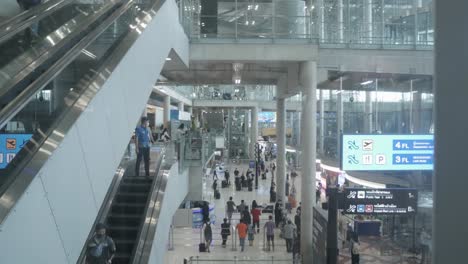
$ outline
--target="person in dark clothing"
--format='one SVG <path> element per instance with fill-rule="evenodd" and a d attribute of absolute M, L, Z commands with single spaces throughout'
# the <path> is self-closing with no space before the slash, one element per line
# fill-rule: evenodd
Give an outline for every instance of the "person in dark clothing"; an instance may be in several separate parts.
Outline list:
<path fill-rule="evenodd" d="M 236 168 L 235 167 L 234 174 L 236 178 L 239 174 L 239 170 Z"/>
<path fill-rule="evenodd" d="M 96 224 L 95 232 L 94 236 L 87 242 L 86 264 L 107 264 L 111 263 L 113 258 L 116 251 L 116 247 L 114 241 L 110 237 L 106 235 L 106 227 L 103 223 Z"/>
<path fill-rule="evenodd" d="M 282 221 L 282 203 L 280 198 L 275 205 L 275 225 L 278 226 Z"/>
<path fill-rule="evenodd" d="M 225 173 L 225 179 L 228 185 L 230 184 L 229 177 L 230 179 L 230 175 L 228 170 L 226 168 Z"/>
<path fill-rule="evenodd" d="M 252 202 L 251 209 L 254 209 L 258 207 L 258 205 L 256 201 L 257 200 L 253 200 Z"/>
<path fill-rule="evenodd" d="M 352 264 L 359 264 L 360 260 L 360 245 L 358 237 L 358 234 L 355 232 L 353 232 L 350 248 L 351 254 L 351 258 Z"/>
<path fill-rule="evenodd" d="M 298 235 L 300 234 L 301 226 L 301 211 L 296 211 L 296 214 L 294 219 L 294 223 L 296 226 L 296 230 Z"/>
<path fill-rule="evenodd" d="M 140 165 L 142 158 L 143 158 L 145 170 L 145 176 L 148 177 L 150 176 L 149 171 L 150 149 L 150 144 L 152 137 L 149 132 L 148 126 L 149 122 L 147 117 L 142 117 L 140 126 L 135 129 L 135 138 L 136 152 L 137 156 L 135 168 L 135 176 L 139 177 Z"/>
<path fill-rule="evenodd" d="M 219 178 L 218 179 L 216 168 L 213 170 L 213 180 L 218 180 Z"/>
<path fill-rule="evenodd" d="M 214 180 L 212 187 L 215 192 L 217 189 L 217 180 Z"/>
<path fill-rule="evenodd" d="M 250 213 L 248 209 L 248 206 L 246 206 L 246 208 L 243 213 L 242 216 L 243 214 L 243 219 L 245 224 L 250 225 L 251 223 L 252 222 Z"/>
<path fill-rule="evenodd" d="M 203 222 L 205 222 L 209 221 L 209 206 L 208 202 L 204 202 L 203 205 L 202 210 L 203 218 Z"/>
<path fill-rule="evenodd" d="M 285 186 L 285 195 L 288 196 L 289 196 L 290 191 L 289 188 L 290 190 L 290 185 L 289 181 L 286 181 Z"/>
<path fill-rule="evenodd" d="M 244 174 L 242 174 L 241 177 L 241 186 L 243 187 L 247 186 L 246 178 Z"/>
<path fill-rule="evenodd" d="M 230 232 L 230 224 L 226 221 L 229 219 L 225 218 L 224 217 L 223 222 L 221 225 L 221 229 L 222 243 L 222 247 L 226 248 L 226 242 L 228 237 L 231 233 Z"/>

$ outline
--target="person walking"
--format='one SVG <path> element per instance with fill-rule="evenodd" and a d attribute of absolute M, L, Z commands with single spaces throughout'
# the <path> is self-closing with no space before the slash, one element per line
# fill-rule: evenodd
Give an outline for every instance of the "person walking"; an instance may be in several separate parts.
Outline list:
<path fill-rule="evenodd" d="M 271 214 L 269 217 L 269 221 L 266 222 L 264 226 L 264 231 L 266 232 L 267 244 L 267 251 L 270 251 L 270 243 L 272 247 L 273 252 L 274 250 L 274 231 L 276 227 L 275 223 L 273 221 L 273 217 Z"/>
<path fill-rule="evenodd" d="M 301 230 L 301 212 L 300 210 L 296 210 L 296 214 L 294 219 L 294 223 L 296 227 L 297 234 L 299 235 Z"/>
<path fill-rule="evenodd" d="M 357 233 L 355 232 L 353 232 L 350 249 L 351 253 L 351 256 L 352 264 L 359 264 L 360 260 L 360 245 Z"/>
<path fill-rule="evenodd" d="M 288 253 L 291 253 L 293 248 L 291 247 L 293 246 L 292 243 L 295 235 L 296 229 L 291 220 L 288 220 L 286 225 L 284 227 L 284 237 L 286 241 L 286 248 Z"/>
<path fill-rule="evenodd" d="M 95 228 L 95 233 L 91 239 L 87 243 L 86 264 L 110 264 L 113 258 L 116 251 L 116 247 L 114 242 L 111 237 L 106 235 L 106 227 L 103 223 L 98 223 Z"/>
<path fill-rule="evenodd" d="M 252 223 L 252 219 L 250 213 L 247 206 L 246 208 L 245 206 L 245 209 L 242 214 L 242 219 L 243 219 L 245 224 L 250 225 Z"/>
<path fill-rule="evenodd" d="M 241 203 L 238 207 L 238 209 L 241 214 L 242 215 L 246 208 L 246 204 L 245 204 L 244 200 L 241 200 Z"/>
<path fill-rule="evenodd" d="M 259 207 L 258 209 L 258 206 L 251 208 L 251 212 L 253 220 L 253 225 L 256 226 L 257 226 L 257 233 L 261 232 L 260 231 L 260 219 L 261 211 Z"/>
<path fill-rule="evenodd" d="M 231 222 L 232 216 L 234 211 L 235 211 L 236 206 L 234 202 L 233 201 L 233 197 L 231 197 L 233 196 L 229 197 L 229 201 L 226 204 L 226 209 L 227 217 L 229 221 L 230 224 Z"/>
<path fill-rule="evenodd" d="M 253 246 L 254 239 L 255 233 L 255 228 L 254 224 L 250 224 L 252 225 L 249 225 L 248 230 L 248 234 L 249 246 Z"/>
<path fill-rule="evenodd" d="M 208 221 L 209 223 L 209 203 L 205 201 L 204 200 L 202 207 L 203 222 L 207 222 Z"/>
<path fill-rule="evenodd" d="M 222 243 L 222 247 L 225 248 L 226 246 L 226 242 L 228 237 L 231 233 L 230 232 L 230 225 L 227 221 L 229 220 L 226 218 L 225 219 L 224 217 L 223 222 L 221 225 L 221 229 Z"/>
<path fill-rule="evenodd" d="M 275 206 L 275 222 L 276 226 L 280 226 L 279 225 L 282 221 L 282 202 L 280 198 L 276 203 Z"/>
<path fill-rule="evenodd" d="M 245 224 L 242 219 L 239 224 L 236 227 L 238 232 L 239 240 L 239 244 L 241 248 L 241 252 L 245 251 L 244 250 L 245 244 L 245 239 L 247 235 L 247 230 L 248 228 L 246 224 Z"/>
<path fill-rule="evenodd" d="M 135 129 L 135 138 L 136 152 L 137 156 L 135 168 L 135 177 L 139 177 L 140 165 L 142 158 L 143 158 L 145 170 L 145 176 L 149 178 L 149 170 L 150 148 L 151 136 L 147 128 L 149 123 L 147 117 L 142 117 L 140 126 Z"/>
<path fill-rule="evenodd" d="M 206 252 L 210 252 L 210 247 L 212 240 L 212 230 L 210 222 L 210 220 L 208 217 L 208 221 L 205 222 L 203 229 L 205 241 L 206 248 Z"/>

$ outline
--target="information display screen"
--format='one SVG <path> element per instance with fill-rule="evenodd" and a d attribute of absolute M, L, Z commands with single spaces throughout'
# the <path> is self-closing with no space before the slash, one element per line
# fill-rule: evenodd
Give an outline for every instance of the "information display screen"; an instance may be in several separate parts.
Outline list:
<path fill-rule="evenodd" d="M 433 170 L 433 164 L 434 142 L 433 135 L 356 135 L 343 135 L 342 140 L 342 152 L 341 162 L 342 170 L 349 171 L 393 171 L 416 170 Z"/>
<path fill-rule="evenodd" d="M 268 123 L 272 123 L 276 122 L 276 112 L 259 112 L 258 115 L 258 122 Z"/>
<path fill-rule="evenodd" d="M 16 155 L 24 146 L 28 142 L 32 136 L 32 134 L 0 134 L 0 169 L 6 168 L 9 163 L 13 160 Z"/>
<path fill-rule="evenodd" d="M 417 194 L 417 190 L 413 189 L 374 189 L 351 188 L 345 189 L 344 198 L 344 208 L 343 213 L 348 214 L 411 214 L 416 212 L 418 199 Z"/>

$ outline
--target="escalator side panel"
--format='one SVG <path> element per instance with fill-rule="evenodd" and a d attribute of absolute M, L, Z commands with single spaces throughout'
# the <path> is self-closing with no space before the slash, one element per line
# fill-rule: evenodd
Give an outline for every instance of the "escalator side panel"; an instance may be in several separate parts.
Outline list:
<path fill-rule="evenodd" d="M 44 229 L 51 233 L 46 236 L 40 232 L 20 233 L 0 236 L 0 245 L 10 245 L 1 249 L 2 260 L 13 260 L 4 263 L 74 263 L 78 257 L 104 197 L 112 180 L 115 171 L 125 150 L 131 135 L 163 66 L 167 55 L 176 42 L 185 41 L 188 48 L 188 41 L 178 21 L 178 12 L 173 1 L 166 2 L 141 34 L 135 31 L 133 35 L 137 39 L 106 81 L 98 79 L 95 84 L 99 89 L 91 89 L 83 95 L 76 106 L 65 117 L 64 121 L 77 119 L 68 131 L 58 126 L 53 134 L 64 139 L 57 140 L 60 144 L 49 152 L 50 157 L 38 172 L 43 177 L 34 177 L 33 184 L 40 182 L 47 199 L 47 203 L 42 203 L 31 211 L 31 205 L 36 203 L 38 197 L 25 194 L 17 201 L 11 213 L 3 223 L 4 229 L 19 230 L 25 226 L 29 228 L 40 228 L 44 225 L 56 226 L 55 230 Z M 34 214 L 37 210 L 52 215 L 48 218 L 43 217 L 36 221 Z M 25 253 L 25 248 L 38 248 L 38 243 L 42 245 L 36 254 Z M 68 256 L 68 261 L 52 261 L 59 258 L 65 251 Z M 19 252 L 23 253 L 25 261 L 17 261 Z M 62 247 L 61 251 L 52 245 L 58 241 Z M 53 237 L 54 243 L 44 239 L 44 237 Z M 48 222 L 40 224 L 33 224 L 37 221 Z M 46 146 L 40 151 L 48 151 Z"/>

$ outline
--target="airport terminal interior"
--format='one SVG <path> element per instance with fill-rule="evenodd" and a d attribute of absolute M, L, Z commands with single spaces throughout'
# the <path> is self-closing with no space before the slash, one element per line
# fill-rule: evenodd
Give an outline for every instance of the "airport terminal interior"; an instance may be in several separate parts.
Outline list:
<path fill-rule="evenodd" d="M 468 78 L 467 0 L 34 0 L 1 0 L 0 9 L 0 263 L 76 264 L 216 264 L 220 263 L 323 264 L 468 264 L 466 178 L 468 122 L 464 121 Z"/>

